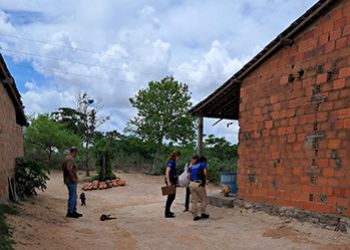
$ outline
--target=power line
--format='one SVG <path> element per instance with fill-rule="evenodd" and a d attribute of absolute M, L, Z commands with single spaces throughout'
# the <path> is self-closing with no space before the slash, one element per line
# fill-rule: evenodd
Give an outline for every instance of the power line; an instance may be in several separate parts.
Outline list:
<path fill-rule="evenodd" d="M 25 55 L 29 55 L 29 56 L 41 58 L 50 60 L 55 61 L 62 62 L 66 62 L 74 64 L 86 65 L 87 66 L 100 68 L 104 69 L 121 71 L 125 72 L 125 71 L 129 72 L 133 72 L 142 73 L 140 74 L 155 76 L 155 74 L 153 73 L 136 70 L 128 69 L 129 68 L 113 67 L 103 66 L 96 64 L 89 63 L 78 61 L 73 61 L 65 59 L 56 58 L 54 57 L 50 57 L 39 55 L 33 53 L 22 51 L 5 49 L 1 48 L 0 50 L 3 51 L 9 52 L 10 54 Z"/>
<path fill-rule="evenodd" d="M 25 40 L 43 44 L 48 45 L 50 45 L 63 48 L 67 48 L 73 51 L 73 52 L 80 51 L 85 53 L 92 54 L 97 55 L 95 54 L 100 54 L 101 52 L 85 49 L 79 48 L 73 48 L 66 45 L 60 44 L 52 43 L 48 41 L 39 40 L 31 38 L 18 36 L 16 35 L 0 33 L 0 36 L 10 37 L 15 38 L 21 40 Z M 127 56 L 122 53 L 118 51 L 114 51 L 116 53 L 123 57 L 125 61 L 134 61 L 148 65 L 163 66 L 171 68 L 173 67 L 174 68 L 178 66 L 179 65 L 175 65 L 160 63 L 156 63 L 138 59 L 128 56 Z M 207 72 L 206 70 L 198 69 L 197 68 L 196 72 Z M 186 71 L 185 69 L 177 68 L 177 70 L 185 72 Z M 113 57 L 113 55 L 103 55 L 106 57 Z M 81 64 L 85 64 L 87 63 L 83 63 L 75 62 Z M 100 67 L 103 68 L 109 68 L 107 67 Z M 98 67 L 100 66 L 96 65 L 94 66 Z M 29 53 L 27 52 L 22 52 L 25 53 Z M 144 73 L 147 74 L 149 73 Z"/>
<path fill-rule="evenodd" d="M 22 51 L 6 49 L 1 48 L 0 50 L 7 52 L 10 54 L 24 55 L 28 55 L 34 57 L 43 58 L 49 60 L 60 62 L 65 62 L 75 64 L 85 65 L 88 66 L 93 67 L 110 70 L 117 71 L 120 73 L 128 72 L 157 77 L 163 77 L 159 74 L 148 72 L 140 71 L 135 69 L 135 70 L 128 68 L 113 67 L 103 66 L 96 64 L 89 63 L 78 61 L 73 61 L 65 59 L 62 59 L 54 57 L 50 57 L 39 55 L 33 53 Z M 53 70 L 52 68 L 48 68 L 40 66 L 42 68 L 55 74 L 61 73 L 63 74 L 79 76 L 90 78 L 100 79 L 99 77 L 95 77 L 90 75 L 86 75 L 68 72 L 68 71 Z M 222 79 L 211 79 L 214 81 L 220 82 L 224 80 Z M 109 77 L 103 79 L 107 80 L 113 80 L 113 78 Z M 189 82 L 193 81 L 189 79 L 185 77 L 186 78 L 181 78 L 185 80 L 190 80 Z M 29 68 L 22 65 L 19 67 Z M 170 74 L 175 72 L 167 72 L 170 73 Z M 119 79 L 114 78 L 117 80 Z"/>
<path fill-rule="evenodd" d="M 48 41 L 38 40 L 30 38 L 18 36 L 17 35 L 7 34 L 1 33 L 0 35 L 2 36 L 15 38 L 16 39 L 29 41 L 43 44 L 47 45 L 51 45 L 56 47 L 67 48 L 73 51 L 80 51 L 85 53 L 94 54 L 98 54 L 101 52 L 79 48 L 73 48 L 66 45 L 52 43 Z M 160 66 L 168 66 L 170 65 L 159 63 L 149 62 L 131 57 L 129 56 L 127 56 L 117 51 L 114 51 L 123 57 L 127 60 L 134 61 L 146 64 L 152 64 Z M 112 55 L 105 55 L 108 57 L 112 57 Z"/>
<path fill-rule="evenodd" d="M 120 81 L 120 79 L 111 77 L 101 78 L 103 77 L 97 77 L 93 75 L 89 75 L 83 74 L 73 73 L 71 72 L 58 70 L 46 67 L 44 67 L 40 66 L 40 68 L 50 72 L 53 74 L 57 75 L 56 76 L 61 74 L 62 75 L 70 75 L 85 78 L 101 80 L 105 80 L 105 82 L 112 81 L 110 80 L 115 80 Z M 19 67 L 29 69 L 33 69 L 33 67 L 31 66 L 29 66 L 17 64 L 16 66 Z"/>

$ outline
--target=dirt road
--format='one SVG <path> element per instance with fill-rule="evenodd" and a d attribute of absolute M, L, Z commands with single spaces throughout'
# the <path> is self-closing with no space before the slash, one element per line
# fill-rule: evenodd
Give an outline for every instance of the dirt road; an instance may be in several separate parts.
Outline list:
<path fill-rule="evenodd" d="M 83 213 L 84 217 L 78 220 L 65 218 L 66 206 L 66 188 L 62 183 L 61 173 L 53 173 L 47 191 L 19 206 L 19 216 L 9 216 L 8 221 L 14 230 L 13 238 L 16 242 L 15 249 L 144 249 L 212 249 L 285 249 L 332 249 L 350 249 L 350 236 L 293 221 L 287 223 L 276 217 L 260 213 L 236 209 L 209 207 L 210 219 L 206 221 L 193 222 L 191 214 L 183 212 L 183 190 L 179 190 L 177 199 L 173 210 L 176 214 L 176 219 L 164 219 L 163 214 L 164 197 L 160 196 L 160 188 L 163 178 L 134 174 L 119 174 L 126 181 L 128 186 L 100 191 L 87 192 L 87 207 L 79 207 L 79 211 Z M 103 222 L 99 221 L 99 217 L 102 213 L 117 215 L 117 220 Z"/>

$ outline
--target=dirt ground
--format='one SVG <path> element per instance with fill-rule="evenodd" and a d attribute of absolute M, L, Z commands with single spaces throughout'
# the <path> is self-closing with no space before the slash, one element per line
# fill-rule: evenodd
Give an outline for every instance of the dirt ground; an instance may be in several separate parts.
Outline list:
<path fill-rule="evenodd" d="M 350 249 L 350 236 L 317 227 L 309 224 L 292 221 L 283 221 L 279 218 L 260 213 L 238 209 L 209 207 L 208 212 L 212 218 L 205 221 L 193 222 L 191 213 L 183 213 L 183 196 L 184 190 L 180 189 L 173 209 L 176 214 L 176 219 L 164 219 L 164 204 L 165 198 L 160 195 L 160 188 L 164 177 L 156 177 L 137 174 L 118 174 L 127 181 L 127 186 L 100 191 L 87 192 L 87 207 L 77 207 L 85 216 L 80 219 L 69 219 L 65 217 L 67 192 L 60 173 L 53 173 L 46 191 L 33 199 L 23 202 L 19 207 L 19 215 L 7 217 L 8 222 L 13 229 L 13 237 L 16 249 L 141 249 L 238 249 L 321 249 L 325 250 Z M 117 220 L 101 222 L 99 218 L 102 213 L 117 215 Z M 211 191 L 217 191 L 216 187 L 210 187 Z"/>

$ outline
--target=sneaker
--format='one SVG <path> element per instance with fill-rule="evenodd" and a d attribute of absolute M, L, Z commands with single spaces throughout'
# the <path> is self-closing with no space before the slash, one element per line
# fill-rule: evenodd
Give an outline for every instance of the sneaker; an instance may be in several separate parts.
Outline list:
<path fill-rule="evenodd" d="M 201 217 L 203 219 L 208 219 L 209 217 L 209 215 L 207 214 L 202 214 Z"/>
<path fill-rule="evenodd" d="M 83 217 L 83 215 L 77 212 L 74 213 L 74 214 L 79 217 Z"/>
<path fill-rule="evenodd" d="M 197 216 L 192 220 L 197 221 L 198 221 L 202 219 L 201 217 Z"/>
<path fill-rule="evenodd" d="M 171 213 L 167 214 L 166 213 L 165 218 L 175 218 L 175 215 L 173 214 L 169 214 Z"/>
<path fill-rule="evenodd" d="M 66 217 L 71 218 L 79 218 L 80 216 L 74 213 L 67 213 Z"/>
<path fill-rule="evenodd" d="M 183 211 L 184 213 L 189 211 L 189 209 L 185 208 Z"/>

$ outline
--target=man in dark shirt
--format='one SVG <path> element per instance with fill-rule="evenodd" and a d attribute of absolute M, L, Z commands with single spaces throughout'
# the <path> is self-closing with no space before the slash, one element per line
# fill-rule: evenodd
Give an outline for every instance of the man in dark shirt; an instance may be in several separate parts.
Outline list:
<path fill-rule="evenodd" d="M 62 165 L 64 182 L 66 185 L 68 189 L 68 196 L 69 194 L 68 202 L 68 206 L 67 213 L 66 217 L 73 218 L 77 218 L 82 217 L 82 214 L 78 213 L 76 208 L 77 202 L 77 185 L 78 181 L 77 170 L 75 162 L 76 155 L 77 157 L 78 150 L 76 147 L 72 147 L 68 156 L 66 156 Z"/>

